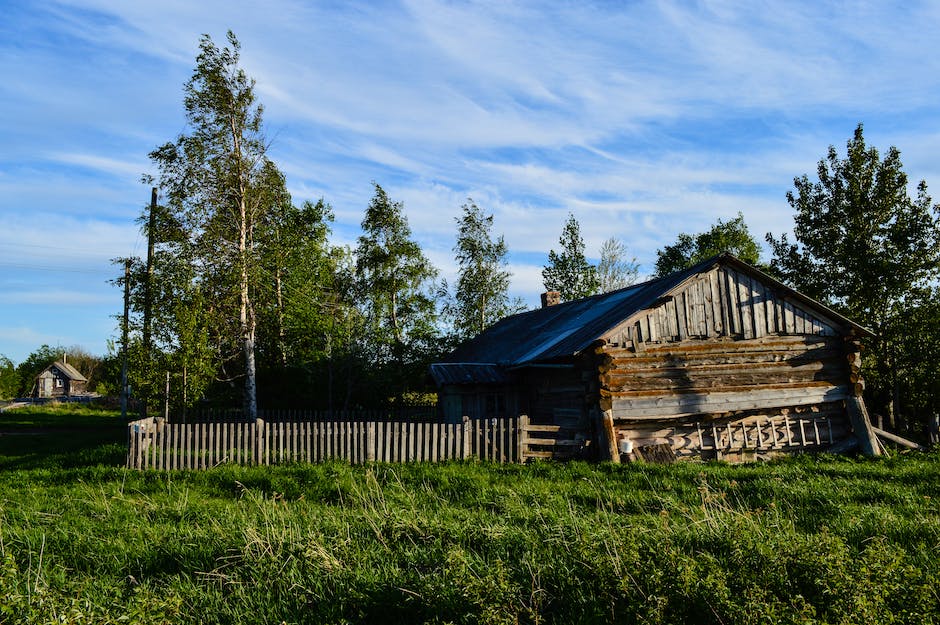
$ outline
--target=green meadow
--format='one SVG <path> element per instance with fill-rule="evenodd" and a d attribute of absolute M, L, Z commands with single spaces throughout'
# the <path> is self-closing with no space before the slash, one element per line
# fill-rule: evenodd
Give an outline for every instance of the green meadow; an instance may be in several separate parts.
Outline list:
<path fill-rule="evenodd" d="M 125 430 L 117 413 L 86 409 L 50 408 L 0 413 L 0 623 L 940 623 L 940 453 L 912 453 L 877 459 L 807 456 L 761 464 L 593 465 L 584 463 L 517 465 L 466 463 L 352 466 L 339 463 L 261 468 L 226 466 L 203 472 L 139 472 L 123 469 Z"/>

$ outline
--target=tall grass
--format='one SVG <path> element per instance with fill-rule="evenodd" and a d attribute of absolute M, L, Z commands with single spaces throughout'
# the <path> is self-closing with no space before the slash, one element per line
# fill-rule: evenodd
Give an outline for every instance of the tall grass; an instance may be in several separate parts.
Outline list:
<path fill-rule="evenodd" d="M 113 466 L 34 467 L 0 472 L 0 622 L 284 623 L 932 623 L 940 621 L 940 454 L 910 455 L 878 460 L 810 456 L 758 465 L 682 464 L 673 466 L 560 464 L 522 466 L 467 463 L 351 466 L 339 463 L 261 468 L 226 466 L 203 472 L 132 472 Z"/>

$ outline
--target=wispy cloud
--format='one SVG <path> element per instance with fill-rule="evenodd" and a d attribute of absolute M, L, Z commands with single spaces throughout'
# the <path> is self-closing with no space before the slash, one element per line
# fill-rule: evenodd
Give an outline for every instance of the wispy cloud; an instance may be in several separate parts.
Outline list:
<path fill-rule="evenodd" d="M 811 173 L 830 143 L 841 149 L 859 121 L 872 145 L 900 147 L 910 178 L 938 185 L 936 93 L 940 92 L 940 57 L 929 53 L 940 21 L 937 3 L 697 2 L 564 3 L 410 0 L 385 2 L 313 3 L 300 0 L 126 2 L 122 0 L 43 0 L 7 6 L 0 27 L 0 210 L 0 284 L 11 292 L 28 293 L 17 280 L 32 277 L 11 263 L 109 269 L 108 258 L 140 252 L 136 219 L 150 194 L 138 181 L 152 149 L 185 130 L 181 88 L 191 74 L 200 36 L 207 32 L 221 46 L 230 27 L 242 41 L 242 62 L 264 104 L 272 157 L 283 169 L 296 202 L 323 197 L 335 207 L 335 241 L 353 244 L 375 180 L 404 203 L 414 233 L 445 275 L 452 275 L 453 220 L 468 195 L 492 214 L 512 253 L 515 290 L 534 302 L 540 289 L 540 264 L 557 239 L 567 212 L 576 213 L 591 255 L 607 236 L 619 236 L 646 266 L 680 232 L 696 232 L 742 211 L 755 236 L 790 229 L 792 213 L 783 196 L 797 174 Z M 37 271 L 47 293 L 67 294 L 70 273 L 51 281 L 50 271 Z M 0 312 L 0 327 L 23 325 Z M 102 305 L 97 317 L 106 319 L 113 311 Z"/>

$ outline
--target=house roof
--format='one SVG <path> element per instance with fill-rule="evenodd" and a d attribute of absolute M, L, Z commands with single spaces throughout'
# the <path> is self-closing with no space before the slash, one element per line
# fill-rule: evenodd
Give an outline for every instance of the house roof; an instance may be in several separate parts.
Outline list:
<path fill-rule="evenodd" d="M 697 274 L 706 272 L 720 264 L 726 264 L 741 272 L 748 273 L 811 309 L 862 335 L 871 335 L 870 331 L 810 298 L 801 294 L 768 275 L 725 252 L 679 272 L 614 291 L 522 313 L 505 318 L 457 348 L 436 365 L 460 363 L 465 369 L 469 363 L 496 365 L 508 368 L 548 362 L 578 354 L 607 332 L 638 311 L 651 307 L 658 299 Z M 439 371 L 431 371 L 437 383 L 460 383 L 442 381 L 444 368 L 438 367 Z"/>
<path fill-rule="evenodd" d="M 60 371 L 68 378 L 73 381 L 87 382 L 87 380 L 76 368 L 69 364 L 61 361 L 56 361 L 43 371 L 46 371 L 53 367 L 57 368 Z"/>

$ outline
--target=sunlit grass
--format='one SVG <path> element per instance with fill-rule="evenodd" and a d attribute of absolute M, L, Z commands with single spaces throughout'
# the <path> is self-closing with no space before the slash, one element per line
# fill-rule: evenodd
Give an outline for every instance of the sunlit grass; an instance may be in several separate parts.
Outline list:
<path fill-rule="evenodd" d="M 610 623 L 930 623 L 940 621 L 940 454 L 916 454 L 876 460 L 809 456 L 764 464 L 592 465 L 581 463 L 521 466 L 466 463 L 352 466 L 340 463 L 261 468 L 226 466 L 203 472 L 135 472 L 110 461 L 83 463 L 63 452 L 55 463 L 0 471 L 0 622 L 184 622 L 221 623 Z"/>

